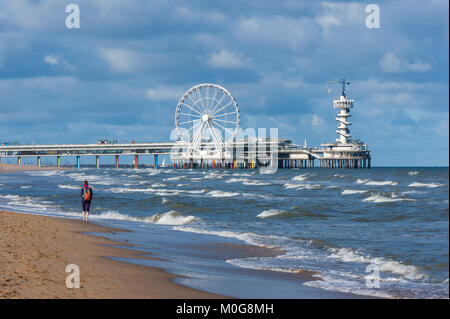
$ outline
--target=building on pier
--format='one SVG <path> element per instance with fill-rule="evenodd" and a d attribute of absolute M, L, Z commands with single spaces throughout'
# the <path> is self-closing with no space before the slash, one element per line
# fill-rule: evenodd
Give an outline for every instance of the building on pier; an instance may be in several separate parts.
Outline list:
<path fill-rule="evenodd" d="M 344 80 L 332 82 L 342 84 L 342 92 L 339 98 L 333 101 L 333 107 L 338 110 L 338 131 L 338 139 L 333 143 L 321 144 L 321 147 L 307 147 L 306 143 L 302 146 L 293 144 L 291 140 L 277 137 L 237 137 L 240 121 L 240 112 L 234 99 L 226 89 L 212 84 L 197 85 L 186 92 L 180 100 L 176 112 L 175 124 L 180 138 L 177 142 L 147 143 L 116 143 L 45 145 L 22 145 L 16 144 L 0 145 L 0 158 L 15 157 L 20 166 L 22 158 L 35 157 L 37 166 L 41 166 L 41 157 L 56 157 L 56 165 L 61 166 L 61 157 L 76 157 L 75 167 L 80 168 L 80 158 L 90 156 L 95 157 L 96 168 L 100 168 L 100 157 L 114 156 L 115 167 L 119 168 L 119 156 L 132 156 L 134 167 L 139 168 L 139 156 L 152 154 L 154 167 L 158 168 L 158 155 L 170 155 L 175 168 L 258 168 L 262 167 L 279 168 L 370 168 L 371 164 L 370 152 L 366 144 L 350 135 L 350 110 L 355 102 L 345 96 L 345 85 L 349 83 Z M 229 127 L 223 126 L 230 123 Z"/>

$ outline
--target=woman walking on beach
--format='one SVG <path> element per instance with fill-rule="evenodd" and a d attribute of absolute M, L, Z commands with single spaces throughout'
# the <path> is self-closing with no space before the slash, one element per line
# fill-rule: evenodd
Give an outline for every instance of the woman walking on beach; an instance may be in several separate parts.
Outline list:
<path fill-rule="evenodd" d="M 88 219 L 90 208 L 91 202 L 93 195 L 92 188 L 88 186 L 88 182 L 84 180 L 84 185 L 81 190 L 82 206 L 83 221 L 88 221 Z"/>

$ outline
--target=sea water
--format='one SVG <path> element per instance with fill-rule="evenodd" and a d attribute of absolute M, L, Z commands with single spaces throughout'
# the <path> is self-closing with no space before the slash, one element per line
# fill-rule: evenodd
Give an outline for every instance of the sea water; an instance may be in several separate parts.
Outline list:
<path fill-rule="evenodd" d="M 258 170 L 170 169 L 84 168 L 59 171 L 36 171 L 0 174 L 0 207 L 7 210 L 66 217 L 81 218 L 80 189 L 84 180 L 88 180 L 94 194 L 90 220 L 108 226 L 120 226 L 133 232 L 110 235 L 112 239 L 126 240 L 157 257 L 163 257 L 164 261 L 155 260 L 147 263 L 187 277 L 176 280 L 180 283 L 205 290 L 237 297 L 258 298 L 262 297 L 281 298 L 305 297 L 305 288 L 309 286 L 310 297 L 328 297 L 329 292 L 353 293 L 362 296 L 407 298 L 449 298 L 449 274 L 449 184 L 448 168 L 373 168 L 369 170 L 355 169 L 281 169 L 274 174 L 259 174 Z M 261 257 L 211 248 L 222 244 L 245 244 L 257 247 L 276 248 L 279 254 Z M 312 273 L 310 280 L 292 280 L 299 271 Z M 376 286 L 367 281 L 376 274 Z M 263 284 L 274 289 L 260 289 Z"/>

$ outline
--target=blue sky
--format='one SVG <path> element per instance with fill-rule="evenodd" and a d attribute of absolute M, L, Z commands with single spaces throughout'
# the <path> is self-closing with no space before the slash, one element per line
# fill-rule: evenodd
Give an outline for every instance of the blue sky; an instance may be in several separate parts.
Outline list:
<path fill-rule="evenodd" d="M 168 141 L 174 125 L 174 113 L 179 97 L 194 84 L 209 82 L 221 85 L 228 89 L 238 102 L 241 113 L 241 128 L 278 127 L 280 137 L 286 137 L 301 145 L 306 138 L 310 146 L 336 139 L 336 112 L 332 107 L 332 98 L 338 94 L 338 87 L 333 87 L 329 95 L 327 81 L 346 77 L 351 83 L 346 93 L 354 100 L 351 134 L 369 144 L 375 166 L 448 166 L 449 138 L 449 67 L 448 0 L 415 1 L 411 0 L 357 2 L 283 1 L 194 1 L 54 0 L 32 1 L 0 1 L 0 140 L 17 140 L 23 143 L 94 143 L 100 138 L 109 137 L 124 141 Z M 371 2 L 380 6 L 380 29 L 367 29 L 365 8 Z M 67 29 L 65 8 L 71 2 L 80 7 L 80 29 Z"/>

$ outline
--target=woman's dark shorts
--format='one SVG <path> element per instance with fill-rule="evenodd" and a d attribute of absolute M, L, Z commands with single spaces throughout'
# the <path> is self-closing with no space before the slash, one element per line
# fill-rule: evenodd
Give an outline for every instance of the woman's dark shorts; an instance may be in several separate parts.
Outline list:
<path fill-rule="evenodd" d="M 82 209 L 84 212 L 88 212 L 90 211 L 90 207 L 91 201 L 88 201 L 82 200 Z"/>

